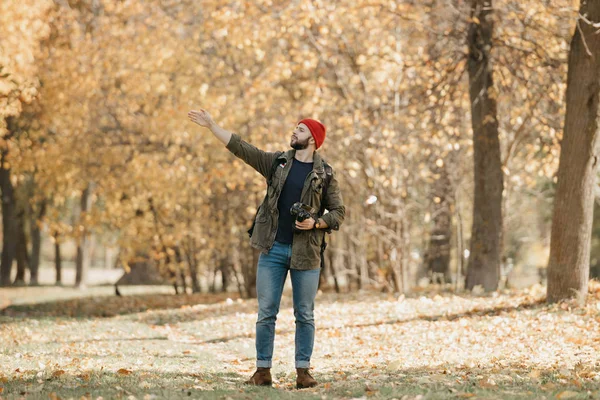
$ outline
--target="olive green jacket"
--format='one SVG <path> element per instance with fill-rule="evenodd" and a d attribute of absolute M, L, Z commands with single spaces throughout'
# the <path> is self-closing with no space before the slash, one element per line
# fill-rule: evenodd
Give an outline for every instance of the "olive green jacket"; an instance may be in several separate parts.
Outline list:
<path fill-rule="evenodd" d="M 279 212 L 277 207 L 280 194 L 292 165 L 296 151 L 292 149 L 286 152 L 266 152 L 261 150 L 241 139 L 239 135 L 233 134 L 227 146 L 232 153 L 263 175 L 270 184 L 267 189 L 267 195 L 258 210 L 252 235 L 250 241 L 252 247 L 259 249 L 262 253 L 267 253 L 272 247 L 277 233 Z M 302 192 L 300 201 L 312 207 L 318 212 L 321 208 L 321 201 L 328 212 L 321 216 L 322 220 L 326 222 L 329 227 L 326 231 L 338 230 L 344 219 L 345 209 L 335 171 L 331 177 L 327 190 L 325 199 L 321 198 L 325 176 L 324 161 L 316 151 L 313 157 L 313 169 L 306 178 Z M 319 269 L 321 262 L 321 245 L 325 237 L 326 230 L 322 229 L 294 231 L 292 249 L 291 268 L 301 270 Z M 277 159 L 277 167 L 272 168 Z"/>

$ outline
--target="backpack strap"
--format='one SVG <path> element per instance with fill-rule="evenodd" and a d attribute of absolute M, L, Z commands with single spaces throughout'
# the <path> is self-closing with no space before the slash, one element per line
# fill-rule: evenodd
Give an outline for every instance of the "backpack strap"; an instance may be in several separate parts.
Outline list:
<path fill-rule="evenodd" d="M 322 216 L 325 210 L 324 205 L 324 201 L 323 201 L 327 196 L 327 190 L 329 186 L 331 180 L 333 176 L 333 170 L 331 166 L 327 163 L 323 161 L 325 171 L 325 175 L 322 193 L 321 200 L 321 207 L 319 212 L 319 216 Z"/>
<path fill-rule="evenodd" d="M 273 179 L 276 172 L 276 169 L 279 164 L 279 159 L 284 152 L 282 151 L 278 151 L 271 167 L 270 173 L 268 177 L 267 178 L 267 183 L 269 187 L 272 183 Z"/>
<path fill-rule="evenodd" d="M 322 216 L 325 210 L 324 204 L 324 200 L 327 196 L 327 190 L 329 186 L 331 180 L 333 176 L 333 170 L 331 166 L 324 161 L 323 160 L 325 171 L 325 175 L 322 193 L 321 201 L 321 205 L 319 213 L 319 217 Z M 327 246 L 326 240 L 324 235 L 321 245 L 321 253 L 320 251 L 321 259 L 321 269 L 324 270 L 325 266 L 324 252 Z"/>

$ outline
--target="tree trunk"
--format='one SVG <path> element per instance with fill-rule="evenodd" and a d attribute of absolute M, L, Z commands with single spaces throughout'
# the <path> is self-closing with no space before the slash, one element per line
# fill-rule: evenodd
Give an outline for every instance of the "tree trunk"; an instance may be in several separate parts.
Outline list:
<path fill-rule="evenodd" d="M 491 54 L 493 21 L 492 20 L 492 0 L 472 0 L 471 21 L 468 37 L 469 56 L 468 60 L 469 86 L 472 120 L 474 157 L 474 194 L 473 221 L 471 239 L 471 249 L 465 287 L 470 290 L 481 284 L 486 291 L 496 290 L 499 284 L 502 241 L 502 205 L 503 177 L 501 168 L 500 147 L 499 142 L 496 99 L 497 95 L 493 84 Z"/>
<path fill-rule="evenodd" d="M 594 194 L 598 156 L 597 140 L 599 95 L 600 89 L 600 36 L 596 33 L 597 29 L 580 17 L 571 42 L 569 57 L 566 96 L 566 115 L 558 171 L 551 232 L 551 245 L 548 269 L 548 279 L 547 298 L 548 302 L 555 302 L 578 295 L 582 301 L 586 298 L 589 275 L 589 267 Z M 600 1 L 582 1 L 579 15 L 594 23 L 600 22 Z"/>
<path fill-rule="evenodd" d="M 344 237 L 342 234 L 338 234 L 335 239 L 334 244 L 331 250 L 331 272 L 333 276 L 336 293 L 340 293 L 342 286 L 341 277 L 345 269 L 344 258 Z"/>
<path fill-rule="evenodd" d="M 25 210 L 20 210 L 17 219 L 17 245 L 16 250 L 17 272 L 14 283 L 12 283 L 16 286 L 25 286 L 25 273 L 29 266 L 28 258 L 27 241 L 25 226 Z"/>
<path fill-rule="evenodd" d="M 347 240 L 347 244 L 346 265 L 348 265 L 349 272 L 351 277 L 348 281 L 348 287 L 351 288 L 351 281 L 354 281 L 357 290 L 359 290 L 363 287 L 361 285 L 362 281 L 360 273 L 360 266 L 357 261 L 356 246 L 354 242 L 352 237 L 348 233 Z"/>
<path fill-rule="evenodd" d="M 58 235 L 56 235 L 55 238 L 54 248 L 55 250 L 55 261 L 56 281 L 56 285 L 62 285 L 62 263 L 61 252 L 60 243 L 58 239 Z"/>
<path fill-rule="evenodd" d="M 217 276 L 221 268 L 221 262 L 222 258 L 217 256 L 213 254 L 211 258 L 212 262 L 212 269 L 207 270 L 208 274 L 207 281 L 208 289 L 210 293 L 216 293 L 217 286 Z"/>
<path fill-rule="evenodd" d="M 190 247 L 187 252 L 188 271 L 190 275 L 192 288 L 192 293 L 201 293 L 201 289 L 198 277 L 198 271 L 197 266 L 198 262 L 195 250 L 195 239 L 190 238 Z M 177 253 L 181 250 L 177 249 Z"/>
<path fill-rule="evenodd" d="M 336 293 L 341 293 L 338 275 L 336 265 L 337 261 L 336 263 L 337 258 L 335 254 L 334 248 L 331 248 L 326 256 L 329 261 L 328 265 L 329 263 L 330 272 L 333 278 L 334 284 L 334 288 Z"/>
<path fill-rule="evenodd" d="M 84 225 L 84 228 L 78 241 L 77 247 L 76 264 L 76 273 L 75 286 L 79 288 L 85 288 L 87 272 L 89 268 L 90 260 L 90 244 L 89 235 L 86 227 L 85 226 L 85 215 L 90 211 L 92 203 L 92 185 L 91 183 L 83 190 L 81 197 L 81 214 L 80 223 Z"/>
<path fill-rule="evenodd" d="M 462 216 L 455 192 L 453 197 L 455 206 L 454 210 L 456 218 L 456 242 L 457 262 L 457 266 L 455 280 L 455 290 L 458 291 L 460 278 L 465 276 L 464 259 L 464 248 L 463 235 Z"/>
<path fill-rule="evenodd" d="M 219 268 L 221 273 L 222 286 L 221 291 L 222 292 L 227 292 L 227 290 L 231 282 L 231 275 L 232 273 L 230 265 L 230 261 L 229 257 L 225 257 L 221 258 L 221 263 Z"/>
<path fill-rule="evenodd" d="M 402 268 L 402 264 L 400 260 L 399 253 L 397 247 L 393 247 L 390 252 L 391 274 L 393 289 L 394 293 L 404 293 L 401 269 Z"/>
<path fill-rule="evenodd" d="M 45 215 L 46 209 L 46 201 L 44 200 L 39 204 L 40 208 L 37 217 L 31 219 L 31 240 L 32 246 L 30 266 L 30 286 L 38 285 L 38 276 L 40 261 L 42 239 L 41 234 L 40 224 Z"/>
<path fill-rule="evenodd" d="M 216 286 L 217 276 L 219 269 L 215 267 L 212 271 L 209 271 L 209 280 L 211 275 L 212 277 L 212 281 L 209 281 L 209 285 L 208 289 L 210 293 L 216 293 Z"/>
<path fill-rule="evenodd" d="M 434 183 L 432 189 L 432 202 L 433 206 L 432 213 L 433 225 L 429 240 L 426 262 L 426 267 L 431 279 L 431 283 L 436 283 L 438 278 L 443 278 L 444 283 L 450 282 L 450 246 L 452 235 L 451 213 L 450 208 L 451 198 L 450 193 L 450 183 L 445 164 L 441 167 L 437 168 L 435 172 L 439 176 Z"/>
<path fill-rule="evenodd" d="M 240 251 L 236 248 L 233 249 L 233 259 L 239 264 L 242 276 L 242 285 L 240 288 L 240 294 L 245 298 L 257 298 L 256 285 L 256 273 L 259 254 L 251 247 L 246 247 L 244 254 L 247 257 L 242 257 Z"/>
<path fill-rule="evenodd" d="M 177 275 L 179 276 L 179 280 L 181 281 L 182 290 L 182 294 L 187 294 L 187 288 L 186 275 L 184 270 L 180 268 L 179 264 L 177 264 Z"/>
<path fill-rule="evenodd" d="M 187 262 L 188 267 L 187 269 L 183 267 L 183 259 L 179 247 L 175 245 L 172 249 L 174 255 L 175 263 L 175 269 L 181 283 L 183 290 L 183 294 L 187 294 L 187 274 L 190 270 L 190 266 Z M 190 276 L 191 279 L 191 273 Z"/>
<path fill-rule="evenodd" d="M 86 277 L 89 266 L 89 259 L 88 255 L 89 251 L 89 244 L 87 239 L 87 235 L 82 235 L 79 240 L 77 245 L 76 260 L 76 273 L 75 286 L 82 289 L 86 287 L 85 282 Z"/>
<path fill-rule="evenodd" d="M 257 266 L 259 255 L 253 248 L 250 248 L 250 257 L 251 263 L 247 266 L 246 271 L 244 275 L 244 281 L 246 289 L 247 296 L 250 298 L 257 298 L 256 283 L 256 276 Z"/>
<path fill-rule="evenodd" d="M 238 247 L 233 247 L 231 259 L 232 263 L 233 271 L 233 276 L 235 279 L 238 290 L 238 292 L 242 298 L 245 296 L 245 292 L 243 282 L 240 278 L 240 274 L 243 269 L 241 265 L 240 255 Z M 243 271 L 242 276 L 243 278 Z"/>
<path fill-rule="evenodd" d="M 360 254 L 359 265 L 360 272 L 361 288 L 365 288 L 369 286 L 370 282 L 369 277 L 369 272 L 367 256 L 367 248 L 366 244 L 365 237 L 361 235 L 362 236 L 361 243 L 357 247 L 358 253 Z"/>
<path fill-rule="evenodd" d="M 2 210 L 3 232 L 3 243 L 1 260 L 0 265 L 0 286 L 9 286 L 11 283 L 11 278 L 12 266 L 15 255 L 17 242 L 17 222 L 15 212 L 15 208 L 14 189 L 10 180 L 11 170 L 10 166 L 7 160 L 8 151 L 4 148 L 1 153 L 0 164 L 0 188 L 2 192 Z"/>
<path fill-rule="evenodd" d="M 405 227 L 406 223 L 402 223 L 403 242 L 400 260 L 400 269 L 402 281 L 402 293 L 406 294 L 410 292 L 411 288 L 410 283 L 410 251 L 409 253 L 410 245 L 410 239 L 408 235 L 408 230 L 406 226 Z"/>
<path fill-rule="evenodd" d="M 409 259 L 410 239 L 409 235 L 410 227 L 406 218 L 403 218 L 402 221 L 396 222 L 396 229 L 399 235 L 401 245 L 399 247 L 400 253 L 398 256 L 399 267 L 398 269 L 400 274 L 399 277 L 401 284 L 401 293 L 405 294 L 410 291 L 409 278 Z"/>

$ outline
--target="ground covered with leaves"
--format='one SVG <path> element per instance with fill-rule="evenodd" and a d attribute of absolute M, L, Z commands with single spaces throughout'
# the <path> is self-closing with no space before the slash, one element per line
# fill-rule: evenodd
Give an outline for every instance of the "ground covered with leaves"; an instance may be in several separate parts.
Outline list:
<path fill-rule="evenodd" d="M 543 288 L 481 296 L 447 293 L 420 293 L 398 297 L 370 292 L 346 294 L 319 293 L 316 308 L 317 337 L 312 363 L 314 375 L 322 384 L 312 389 L 296 390 L 294 364 L 294 323 L 290 293 L 285 293 L 277 323 L 272 388 L 247 387 L 242 383 L 254 370 L 254 329 L 257 305 L 256 300 L 243 300 L 230 295 L 168 295 L 162 294 L 73 298 L 39 304 L 10 305 L 0 312 L 0 399 L 28 398 L 154 399 L 171 398 L 235 399 L 271 398 L 276 399 L 389 399 L 504 398 L 573 399 L 600 398 L 600 284 L 592 282 L 587 302 L 545 305 Z"/>

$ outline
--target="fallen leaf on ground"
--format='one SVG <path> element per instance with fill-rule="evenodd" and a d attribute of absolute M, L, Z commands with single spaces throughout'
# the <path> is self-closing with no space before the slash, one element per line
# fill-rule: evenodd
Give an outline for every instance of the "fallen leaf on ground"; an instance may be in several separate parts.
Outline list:
<path fill-rule="evenodd" d="M 556 396 L 558 400 L 559 399 L 567 399 L 572 398 L 578 396 L 579 393 L 571 391 L 565 391 L 561 392 Z"/>
<path fill-rule="evenodd" d="M 478 385 L 483 388 L 490 388 L 495 387 L 497 386 L 495 381 L 491 379 L 487 378 L 482 378 L 484 379 L 479 380 Z"/>
<path fill-rule="evenodd" d="M 541 372 L 540 370 L 533 370 L 529 373 L 529 377 L 532 379 L 538 379 L 540 378 L 542 373 Z"/>
<path fill-rule="evenodd" d="M 118 370 L 117 373 L 121 375 L 129 375 L 133 372 L 132 371 L 122 368 Z"/>

